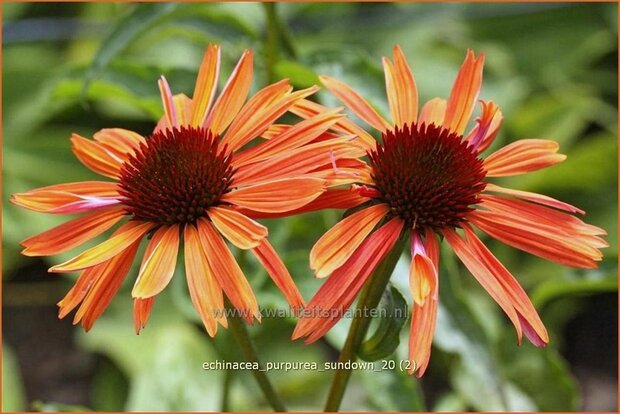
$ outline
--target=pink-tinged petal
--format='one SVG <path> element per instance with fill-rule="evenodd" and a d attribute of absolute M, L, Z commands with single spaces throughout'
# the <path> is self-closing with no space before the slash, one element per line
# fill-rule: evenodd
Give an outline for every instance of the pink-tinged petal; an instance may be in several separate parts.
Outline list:
<path fill-rule="evenodd" d="M 476 119 L 477 124 L 466 137 L 465 140 L 469 141 L 479 154 L 490 146 L 497 135 L 503 122 L 503 116 L 501 111 L 495 103 L 491 101 L 480 101 L 482 108 L 482 116 Z"/>
<path fill-rule="evenodd" d="M 116 255 L 96 266 L 84 271 L 83 275 L 92 284 L 85 287 L 89 290 L 85 295 L 80 294 L 84 299 L 73 320 L 73 324 L 81 323 L 86 332 L 90 330 L 95 322 L 108 306 L 119 289 L 124 279 L 131 267 L 140 241 L 136 241 Z M 61 315 L 66 315 L 70 309 L 61 305 Z M 86 277 L 91 271 L 94 275 L 94 278 Z"/>
<path fill-rule="evenodd" d="M 505 188 L 488 182 L 484 190 L 487 192 L 492 192 L 506 194 L 524 200 L 566 211 L 573 213 L 585 214 L 585 211 L 569 204 L 555 199 L 551 197 L 535 193 L 524 191 Z"/>
<path fill-rule="evenodd" d="M 154 225 L 151 223 L 143 223 L 135 221 L 131 221 L 122 225 L 112 237 L 98 245 L 85 251 L 77 256 L 64 263 L 56 265 L 49 269 L 50 272 L 61 273 L 70 272 L 83 269 L 97 265 L 110 259 L 117 255 L 142 238 Z"/>
<path fill-rule="evenodd" d="M 82 217 L 69 221 L 37 235 L 28 238 L 20 243 L 26 248 L 21 253 L 27 256 L 49 256 L 65 252 L 82 244 L 98 236 L 119 222 L 126 215 L 122 207 L 110 207 L 112 208 L 100 210 Z"/>
<path fill-rule="evenodd" d="M 201 319 L 209 335 L 213 338 L 217 332 L 218 320 L 225 328 L 227 325 L 226 316 L 224 313 L 224 306 L 222 290 L 218 283 L 210 266 L 197 229 L 191 224 L 185 226 L 185 233 L 184 237 L 185 247 L 185 268 L 189 291 L 191 300 Z"/>
<path fill-rule="evenodd" d="M 487 157 L 484 161 L 484 166 L 487 171 L 487 176 L 491 177 L 510 176 L 522 174 L 546 168 L 566 160 L 566 156 L 562 154 L 556 154 L 559 149 L 559 144 L 553 140 L 531 139 L 523 139 L 512 143 L 496 151 Z"/>
<path fill-rule="evenodd" d="M 221 94 L 217 99 L 211 111 L 205 120 L 203 126 L 209 128 L 214 134 L 220 134 L 229 126 L 231 122 L 237 115 L 244 103 L 251 86 L 253 74 L 253 54 L 251 50 L 246 50 L 243 54 L 229 78 Z"/>
<path fill-rule="evenodd" d="M 263 266 L 276 285 L 284 295 L 289 303 L 290 307 L 294 310 L 303 308 L 305 303 L 291 276 L 286 267 L 276 252 L 267 239 L 263 239 L 258 246 L 251 250 Z"/>
<path fill-rule="evenodd" d="M 234 307 L 240 312 L 240 316 L 244 318 L 248 323 L 253 323 L 254 316 L 260 322 L 261 316 L 255 296 L 252 289 L 239 266 L 234 257 L 213 225 L 207 220 L 202 218 L 198 220 L 198 229 L 200 241 L 205 251 L 208 264 L 215 278 Z"/>
<path fill-rule="evenodd" d="M 365 122 L 379 131 L 383 131 L 391 128 L 392 126 L 372 108 L 370 104 L 353 89 L 344 83 L 328 76 L 320 76 L 321 83 L 342 102 L 356 115 Z"/>
<path fill-rule="evenodd" d="M 179 127 L 179 120 L 176 112 L 172 93 L 168 83 L 165 77 L 162 75 L 158 81 L 159 88 L 166 118 L 170 126 L 177 128 Z"/>
<path fill-rule="evenodd" d="M 345 117 L 338 121 L 332 128 L 334 131 L 347 134 L 351 134 L 357 136 L 359 140 L 359 145 L 365 148 L 366 151 L 373 150 L 376 146 L 376 142 L 372 135 L 371 135 L 352 121 Z M 331 109 L 306 99 L 302 99 L 290 108 L 290 112 L 304 119 L 308 119 L 315 116 L 330 110 Z"/>
<path fill-rule="evenodd" d="M 191 125 L 195 127 L 201 127 L 206 118 L 215 97 L 217 89 L 217 83 L 219 78 L 221 54 L 220 45 L 210 45 L 207 48 L 200 66 L 192 99 L 194 104 L 191 116 Z"/>
<path fill-rule="evenodd" d="M 518 282 L 513 276 L 489 250 L 476 235 L 469 225 L 464 225 L 464 229 L 468 244 L 477 258 L 492 274 L 508 296 L 513 306 L 517 312 L 523 331 L 526 335 L 535 345 L 540 346 L 541 341 L 545 346 L 549 339 L 548 334 L 534 307 L 523 289 Z"/>
<path fill-rule="evenodd" d="M 113 152 L 109 150 L 102 144 L 82 137 L 77 134 L 73 134 L 71 140 L 73 144 L 72 150 L 78 159 L 86 166 L 93 171 L 104 176 L 112 178 L 118 179 L 124 159 L 119 157 Z"/>
<path fill-rule="evenodd" d="M 238 248 L 247 250 L 258 246 L 262 240 L 266 238 L 268 234 L 267 228 L 230 207 L 223 206 L 221 207 L 212 207 L 208 209 L 208 215 L 215 226 L 228 240 Z"/>
<path fill-rule="evenodd" d="M 155 232 L 145 252 L 138 277 L 132 290 L 132 297 L 143 299 L 149 298 L 158 294 L 167 286 L 173 275 L 175 270 L 180 242 L 179 225 L 173 225 L 171 226 L 162 226 Z"/>
<path fill-rule="evenodd" d="M 134 329 L 137 335 L 145 327 L 150 315 L 154 302 L 155 296 L 145 299 L 135 298 L 134 301 L 133 311 L 134 323 Z"/>
<path fill-rule="evenodd" d="M 305 120 L 303 120 L 292 126 L 285 128 L 278 128 L 278 133 L 272 132 L 274 135 L 267 141 L 236 154 L 233 160 L 233 164 L 238 167 L 265 160 L 283 153 L 303 146 L 311 142 L 326 131 L 340 119 L 345 115 L 339 113 L 340 109 L 335 109 Z"/>
<path fill-rule="evenodd" d="M 399 45 L 394 47 L 394 64 L 388 58 L 383 58 L 383 63 L 388 101 L 393 120 L 396 126 L 401 127 L 407 124 L 411 124 L 415 122 L 417 118 L 418 95 L 414 77 L 403 53 Z"/>
<path fill-rule="evenodd" d="M 379 204 L 361 210 L 350 215 L 338 223 L 323 235 L 316 243 L 313 247 L 310 253 L 310 267 L 314 270 L 316 277 L 322 278 L 327 276 L 345 263 L 364 241 L 370 233 L 382 219 L 386 216 L 390 209 L 386 204 Z"/>
<path fill-rule="evenodd" d="M 462 237 L 457 234 L 453 229 L 447 228 L 442 230 L 442 233 L 456 254 L 471 273 L 482 286 L 504 311 L 515 327 L 517 333 L 518 341 L 521 342 L 522 330 L 517 311 L 515 309 L 510 298 L 489 269 L 479 259 L 475 253 Z"/>
<path fill-rule="evenodd" d="M 323 180 L 315 178 L 301 177 L 289 178 L 269 181 L 237 189 L 223 195 L 221 201 L 228 202 L 243 208 L 258 211 L 269 213 L 281 213 L 300 208 L 318 197 L 325 189 Z"/>
<path fill-rule="evenodd" d="M 443 126 L 454 132 L 461 134 L 464 132 L 474 108 L 479 95 L 482 83 L 482 76 L 484 61 L 484 55 L 480 54 L 476 59 L 472 50 L 468 50 L 465 60 L 458 74 L 452 89 L 447 103 L 445 119 L 444 118 Z"/>
<path fill-rule="evenodd" d="M 177 94 L 172 97 L 172 107 L 179 126 L 188 126 L 191 121 L 191 117 L 193 109 L 193 103 L 191 99 L 184 94 Z M 176 127 L 172 124 L 171 125 L 167 115 L 165 115 L 159 120 L 153 132 L 162 132 Z"/>
<path fill-rule="evenodd" d="M 437 270 L 431 259 L 427 254 L 419 234 L 413 230 L 411 238 L 412 261 L 411 262 L 409 278 L 411 292 L 415 305 L 423 306 L 428 299 L 430 295 L 437 291 L 438 279 Z M 437 299 L 436 297 L 431 299 Z"/>
<path fill-rule="evenodd" d="M 398 218 L 394 218 L 370 235 L 349 259 L 328 278 L 305 308 L 304 312 L 293 333 L 292 340 L 307 336 L 306 343 L 311 343 L 319 339 L 340 320 L 344 313 L 350 306 L 366 281 L 376 267 L 392 248 L 396 242 L 404 226 L 404 222 Z"/>
<path fill-rule="evenodd" d="M 446 111 L 447 101 L 443 99 L 439 98 L 433 98 L 425 103 L 422 108 L 418 120 L 417 124 L 425 124 L 427 125 L 434 124 L 439 126 L 443 123 Z"/>

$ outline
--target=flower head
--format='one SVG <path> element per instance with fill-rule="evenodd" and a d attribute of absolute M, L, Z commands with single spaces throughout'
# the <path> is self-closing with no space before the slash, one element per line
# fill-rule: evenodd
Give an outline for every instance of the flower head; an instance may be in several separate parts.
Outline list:
<path fill-rule="evenodd" d="M 324 132 L 342 117 L 336 109 L 289 126 L 273 124 L 293 105 L 316 91 L 316 87 L 294 92 L 286 79 L 267 86 L 246 101 L 252 81 L 253 57 L 251 50 L 244 53 L 220 94 L 216 94 L 220 68 L 220 46 L 208 46 L 200 68 L 193 96 L 173 95 L 165 78 L 159 80 L 165 115 L 149 137 L 122 129 L 104 129 L 94 134 L 94 141 L 74 134 L 72 140 L 74 153 L 87 167 L 113 181 L 89 181 L 55 185 L 13 195 L 11 202 L 31 210 L 54 214 L 84 214 L 78 218 L 23 241 L 24 254 L 30 256 L 54 255 L 77 247 L 123 222 L 106 241 L 84 251 L 67 262 L 51 267 L 52 272 L 82 272 L 76 283 L 60 304 L 59 316 L 63 317 L 80 305 L 73 320 L 89 330 L 111 301 L 130 269 L 142 240 L 149 239 L 132 292 L 136 332 L 145 326 L 155 297 L 166 287 L 174 274 L 179 249 L 183 241 L 185 268 L 191 299 L 210 335 L 215 335 L 218 323 L 226 326 L 226 316 L 221 312 L 224 294 L 247 321 L 261 318 L 254 293 L 224 239 L 241 249 L 251 250 L 294 309 L 303 306 L 304 302 L 286 268 L 267 240 L 268 229 L 254 220 L 261 215 L 287 215 L 319 197 L 328 186 L 340 183 L 332 169 L 333 159 L 355 158 L 361 151 L 348 144 L 349 137 Z"/>
<path fill-rule="evenodd" d="M 321 76 L 322 83 L 357 116 L 382 134 L 381 142 L 375 142 L 368 133 L 351 123 L 334 125 L 333 129 L 357 133 L 366 149 L 369 163 L 358 168 L 357 181 L 350 190 L 329 191 L 321 197 L 333 201 L 332 207 L 357 209 L 319 239 L 310 253 L 310 263 L 317 277 L 330 276 L 307 306 L 293 334 L 293 338 L 306 337 L 307 343 L 319 339 L 337 322 L 342 312 L 331 312 L 329 318 L 318 318 L 320 309 L 347 309 L 381 260 L 404 234 L 409 234 L 411 245 L 410 287 L 413 300 L 408 358 L 413 361 L 410 374 L 423 375 L 428 365 L 437 312 L 439 253 L 439 236 L 443 236 L 462 262 L 505 312 L 516 328 L 519 344 L 523 333 L 535 346 L 544 346 L 549 340 L 546 329 L 523 289 L 512 275 L 487 248 L 475 233 L 474 226 L 506 244 L 558 263 L 579 268 L 594 268 L 603 256 L 598 249 L 608 245 L 600 236 L 606 234 L 602 229 L 586 224 L 570 213 L 584 213 L 577 208 L 544 195 L 500 187 L 490 182 L 489 178 L 522 174 L 548 167 L 564 160 L 566 156 L 557 154 L 558 144 L 552 141 L 536 139 L 519 140 L 485 157 L 480 154 L 491 145 L 504 119 L 497 105 L 491 101 L 481 101 L 482 113 L 472 130 L 465 134 L 481 88 L 484 56 L 468 52 L 447 100 L 435 98 L 425 103 L 419 113 L 416 83 L 400 47 L 395 46 L 393 60 L 383 58 L 387 96 L 392 122 L 385 120 L 354 90 L 337 79 Z M 291 111 L 310 117 L 325 109 L 303 99 Z"/>

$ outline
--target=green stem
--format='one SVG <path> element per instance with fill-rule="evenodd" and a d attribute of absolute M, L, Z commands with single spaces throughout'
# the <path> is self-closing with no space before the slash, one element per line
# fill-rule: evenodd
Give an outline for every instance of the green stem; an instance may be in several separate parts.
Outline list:
<path fill-rule="evenodd" d="M 356 310 L 344 345 L 339 358 L 339 362 L 355 361 L 357 357 L 357 352 L 365 336 L 371 321 L 369 310 L 377 307 L 383 294 L 404 247 L 408 232 L 404 231 L 392 249 L 376 268 L 360 294 Z M 337 412 L 339 408 L 352 372 L 348 369 L 339 369 L 335 373 L 329 392 L 324 411 L 329 412 Z"/>
<path fill-rule="evenodd" d="M 226 412 L 230 411 L 229 406 L 229 402 L 231 386 L 233 376 L 233 372 L 230 370 L 226 370 L 224 374 L 224 381 L 222 389 L 221 412 Z"/>
<path fill-rule="evenodd" d="M 258 364 L 259 370 L 251 370 L 267 401 L 276 412 L 285 412 L 286 409 L 274 389 L 270 381 L 263 370 L 261 372 L 261 364 L 255 347 L 249 335 L 245 322 L 240 316 L 234 307 L 232 307 L 230 303 L 226 298 L 226 306 L 230 311 L 228 312 L 229 316 L 228 321 L 233 334 L 242 353 L 246 361 Z"/>
<path fill-rule="evenodd" d="M 266 22 L 265 57 L 265 64 L 268 81 L 272 82 L 276 80 L 275 69 L 275 65 L 279 57 L 279 51 L 282 50 L 286 57 L 294 59 L 296 56 L 296 52 L 287 30 L 284 24 L 277 13 L 277 3 L 273 2 L 261 3 L 265 12 Z"/>

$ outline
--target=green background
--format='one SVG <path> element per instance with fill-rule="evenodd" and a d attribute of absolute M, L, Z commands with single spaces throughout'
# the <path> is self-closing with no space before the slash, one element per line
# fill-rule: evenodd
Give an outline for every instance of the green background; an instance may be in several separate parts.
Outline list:
<path fill-rule="evenodd" d="M 57 183 L 95 178 L 71 153 L 69 138 L 72 131 L 88 137 L 102 127 L 124 127 L 147 135 L 162 112 L 156 80 L 164 73 L 175 91 L 191 94 L 197 68 L 207 43 L 223 44 L 223 79 L 246 47 L 256 51 L 254 89 L 287 76 L 298 89 L 314 84 L 323 72 L 347 81 L 384 113 L 387 108 L 380 59 L 400 43 L 415 74 L 421 98 L 446 97 L 467 48 L 487 54 L 481 98 L 499 103 L 506 121 L 492 149 L 520 138 L 546 138 L 558 141 L 568 161 L 543 171 L 502 181 L 504 185 L 557 197 L 587 211 L 586 221 L 608 230 L 610 245 L 598 270 L 586 271 L 563 268 L 486 239 L 491 249 L 524 285 L 550 331 L 551 343 L 542 351 L 527 343 L 517 348 L 515 334 L 504 315 L 446 249 L 442 257 L 440 308 L 430 367 L 422 382 L 395 371 L 355 371 L 342 408 L 346 410 L 516 410 L 525 411 L 616 410 L 617 367 L 617 4 L 600 4 L 300 3 L 265 5 L 255 3 L 67 4 L 3 3 L 2 84 L 3 136 L 3 410 L 269 410 L 249 372 L 202 371 L 202 361 L 240 358 L 231 336 L 223 329 L 213 341 L 204 332 L 188 298 L 184 275 L 179 273 L 158 300 L 146 330 L 137 337 L 133 332 L 129 287 L 122 289 L 108 310 L 87 335 L 69 321 L 56 319 L 55 304 L 69 287 L 73 278 L 47 274 L 45 269 L 76 252 L 46 261 L 19 256 L 19 241 L 61 222 L 63 218 L 24 211 L 6 202 L 10 194 Z M 307 300 L 321 286 L 308 269 L 307 252 L 324 231 L 337 222 L 343 212 L 327 211 L 267 222 L 271 240 L 286 263 Z M 294 319 L 270 319 L 250 329 L 264 361 L 328 361 L 336 358 L 349 322 L 341 322 L 323 340 L 311 346 L 289 341 Z M 290 410 L 320 410 L 333 372 L 290 371 L 268 373 Z M 261 268 L 251 261 L 244 269 L 263 307 L 285 307 L 285 302 Z M 406 299 L 408 257 L 403 256 L 392 279 Z M 406 358 L 408 327 L 406 323 L 394 359 Z M 337 102 L 323 91 L 318 98 L 328 106 Z"/>

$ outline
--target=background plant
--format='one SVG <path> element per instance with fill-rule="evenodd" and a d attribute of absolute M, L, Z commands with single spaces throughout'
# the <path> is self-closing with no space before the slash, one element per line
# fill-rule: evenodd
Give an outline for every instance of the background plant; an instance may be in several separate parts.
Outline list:
<path fill-rule="evenodd" d="M 210 340 L 201 330 L 180 276 L 155 306 L 152 322 L 140 336 L 133 335 L 127 288 L 88 335 L 55 318 L 55 303 L 70 286 L 70 279 L 45 273 L 46 263 L 19 256 L 19 240 L 57 223 L 59 218 L 23 211 L 7 203 L 8 194 L 50 184 L 93 177 L 72 156 L 68 139 L 73 131 L 87 136 L 101 127 L 119 126 L 147 133 L 161 113 L 156 80 L 161 72 L 182 92 L 191 93 L 195 72 L 207 42 L 223 43 L 225 73 L 245 48 L 257 50 L 255 86 L 287 76 L 299 89 L 318 82 L 317 74 L 325 73 L 346 80 L 385 113 L 380 57 L 390 52 L 394 43 L 401 44 L 415 72 L 422 99 L 446 95 L 467 47 L 487 53 L 483 97 L 497 101 L 507 118 L 496 146 L 521 138 L 547 138 L 559 141 L 569 160 L 544 172 L 509 179 L 512 187 L 549 194 L 587 210 L 587 221 L 608 230 L 610 246 L 599 270 L 588 272 L 566 269 L 492 242 L 489 246 L 526 287 L 550 331 L 552 343 L 542 351 L 525 344 L 518 349 L 507 321 L 462 268 L 446 254 L 442 271 L 441 304 L 431 366 L 422 382 L 395 371 L 355 371 L 342 410 L 615 410 L 593 391 L 616 391 L 617 285 L 617 4 L 331 4 L 325 3 L 259 4 L 255 3 L 59 4 L 3 3 L 3 346 L 3 409 L 80 409 L 75 404 L 98 410 L 268 410 L 249 372 L 202 371 L 202 361 L 239 358 L 228 334 Z M 320 284 L 308 270 L 307 251 L 323 232 L 337 221 L 342 212 L 328 211 L 270 222 L 271 238 L 308 300 Z M 294 319 L 269 319 L 250 329 L 264 361 L 326 361 L 335 359 L 346 334 L 348 321 L 343 321 L 320 343 L 309 347 L 289 341 Z M 269 374 L 290 410 L 319 410 L 333 372 L 273 372 Z M 276 307 L 286 306 L 261 269 L 247 267 L 261 303 Z M 408 257 L 402 257 L 393 279 L 396 289 L 406 288 Z M 406 339 L 388 358 L 406 357 Z M 323 104 L 338 105 L 328 93 L 321 94 Z"/>

